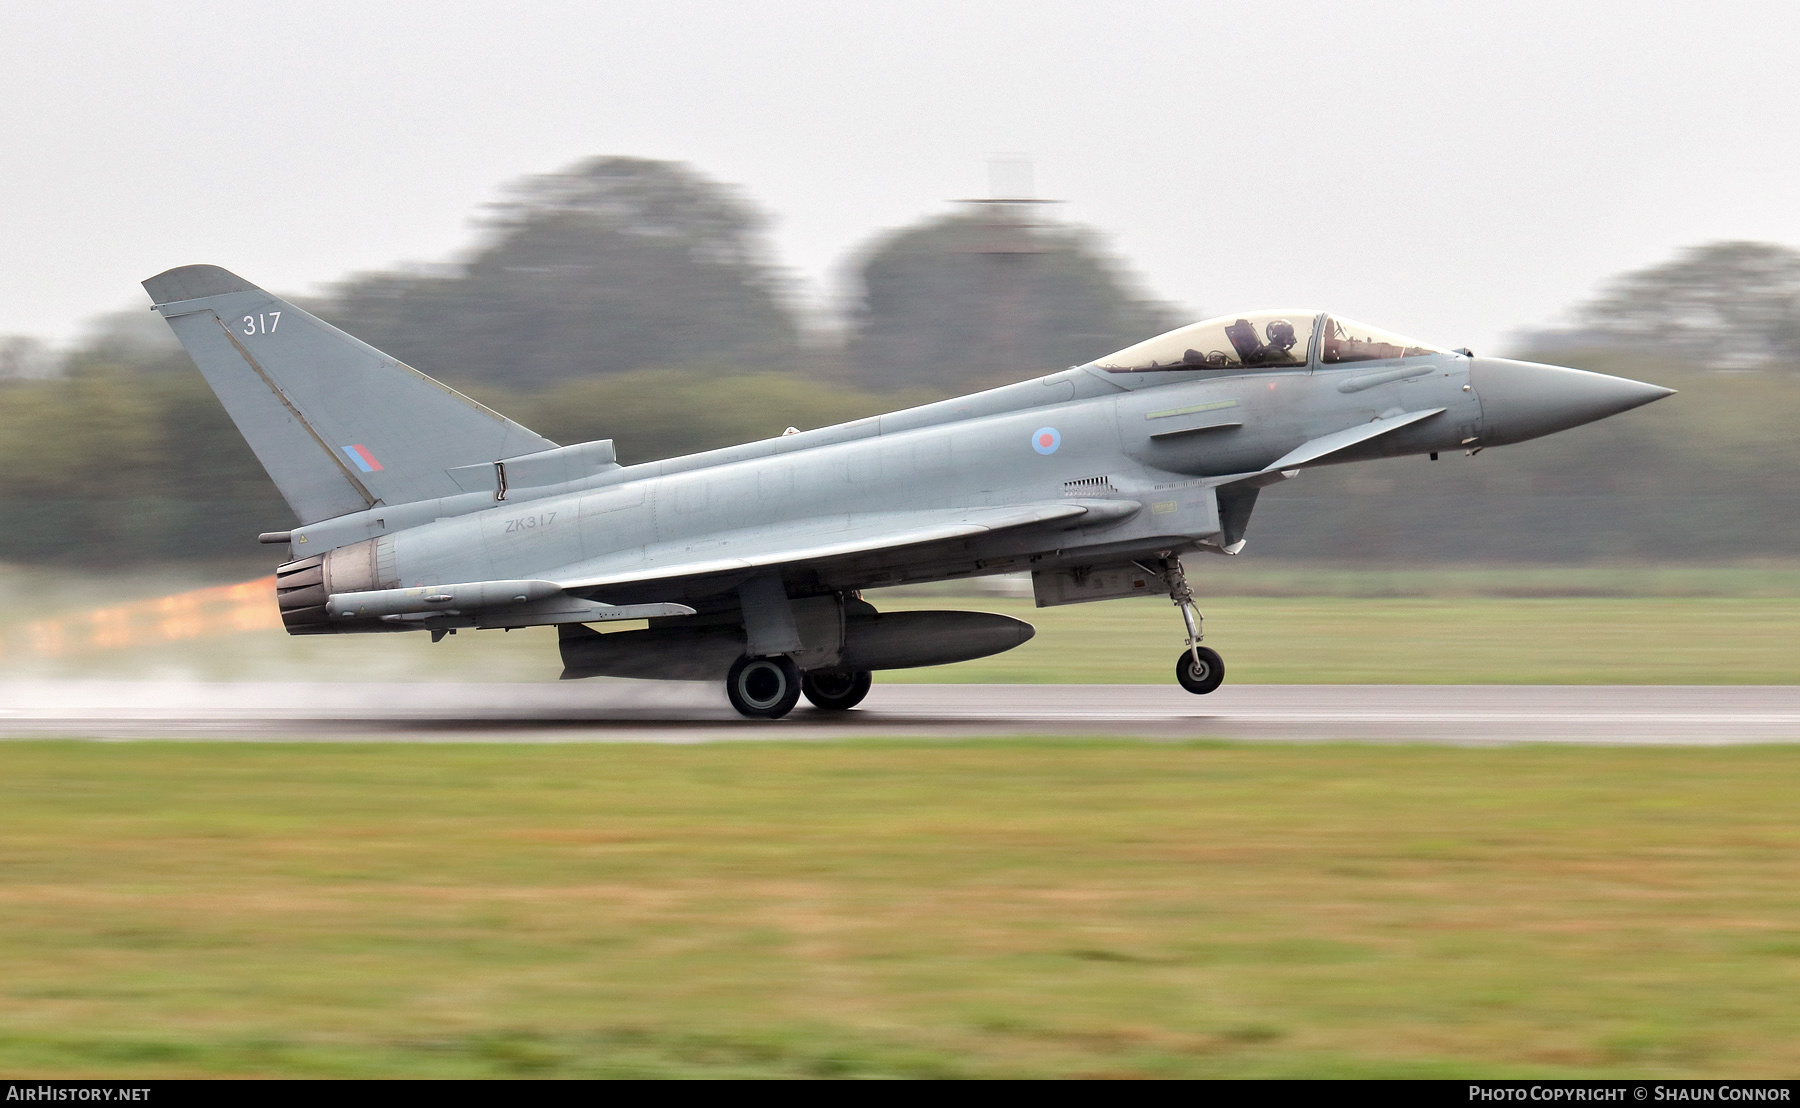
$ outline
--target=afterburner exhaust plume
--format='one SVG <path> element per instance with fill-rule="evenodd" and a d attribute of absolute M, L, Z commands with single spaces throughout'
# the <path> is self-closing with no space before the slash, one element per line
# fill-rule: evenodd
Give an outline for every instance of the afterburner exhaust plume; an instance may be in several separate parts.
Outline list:
<path fill-rule="evenodd" d="M 23 641 L 12 644 L 15 650 L 50 658 L 282 627 L 273 596 L 273 576 L 235 584 L 208 587 L 164 597 L 105 607 L 84 613 L 31 622 L 24 629 Z"/>

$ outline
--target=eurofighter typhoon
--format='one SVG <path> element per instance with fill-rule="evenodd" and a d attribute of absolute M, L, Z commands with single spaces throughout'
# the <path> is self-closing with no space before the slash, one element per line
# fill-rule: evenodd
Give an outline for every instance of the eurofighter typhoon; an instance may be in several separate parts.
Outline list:
<path fill-rule="evenodd" d="M 1038 607 L 1152 594 L 1171 598 L 1186 628 L 1175 677 L 1191 693 L 1211 693 L 1224 679 L 1222 657 L 1202 643 L 1203 621 L 1182 563 L 1185 554 L 1238 554 L 1260 489 L 1316 466 L 1516 443 L 1624 412 L 1672 393 L 1635 380 L 1438 348 L 1321 311 L 1252 311 L 1195 323 L 1063 372 L 903 411 L 678 458 L 623 467 L 610 440 L 559 446 L 219 267 L 195 264 L 150 277 L 143 285 L 300 521 L 260 539 L 291 549 L 276 578 L 276 599 L 289 634 L 430 632 L 557 625 L 564 676 L 723 680 L 731 704 L 746 717 L 781 718 L 804 696 L 820 710 L 850 710 L 868 693 L 873 671 L 959 662 L 1008 650 L 1033 637 L 1032 625 L 1002 615 L 955 611 L 878 612 L 860 590 L 1030 570 Z M 648 620 L 646 628 L 601 632 L 610 623 Z"/>

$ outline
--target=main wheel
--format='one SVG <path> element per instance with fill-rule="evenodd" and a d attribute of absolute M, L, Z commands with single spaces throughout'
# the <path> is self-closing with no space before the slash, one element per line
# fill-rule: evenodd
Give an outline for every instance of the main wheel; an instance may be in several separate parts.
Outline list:
<path fill-rule="evenodd" d="M 1198 647 L 1197 650 L 1183 650 L 1177 661 L 1176 672 L 1178 682 L 1190 693 L 1205 694 L 1214 691 L 1222 684 L 1224 673 L 1222 657 L 1215 651 L 1205 647 Z M 1198 661 L 1194 656 L 1197 652 Z"/>
<path fill-rule="evenodd" d="M 789 713 L 797 703 L 801 692 L 801 675 L 793 660 L 784 655 L 755 658 L 742 656 L 733 664 L 727 675 L 726 690 L 731 704 L 740 714 L 751 718 L 778 719 Z"/>
<path fill-rule="evenodd" d="M 806 698 L 816 707 L 828 711 L 843 711 L 853 708 L 865 698 L 872 686 L 872 674 L 868 671 L 806 673 L 801 686 Z"/>

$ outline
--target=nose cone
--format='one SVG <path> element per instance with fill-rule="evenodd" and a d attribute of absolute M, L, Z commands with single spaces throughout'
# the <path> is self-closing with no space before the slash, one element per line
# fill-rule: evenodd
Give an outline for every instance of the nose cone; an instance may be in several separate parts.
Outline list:
<path fill-rule="evenodd" d="M 1470 381 L 1480 401 L 1484 432 L 1480 438 L 1485 446 L 1526 440 L 1602 419 L 1674 394 L 1674 390 L 1638 381 L 1564 367 L 1502 359 L 1480 358 L 1472 360 Z"/>

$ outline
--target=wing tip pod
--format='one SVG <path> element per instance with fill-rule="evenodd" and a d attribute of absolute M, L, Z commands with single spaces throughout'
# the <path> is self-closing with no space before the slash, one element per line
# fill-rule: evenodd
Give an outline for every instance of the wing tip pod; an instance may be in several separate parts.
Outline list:
<path fill-rule="evenodd" d="M 198 264 L 172 268 L 143 281 L 142 285 L 155 304 L 160 305 L 238 292 L 257 291 L 259 287 L 224 269 L 213 265 Z"/>

